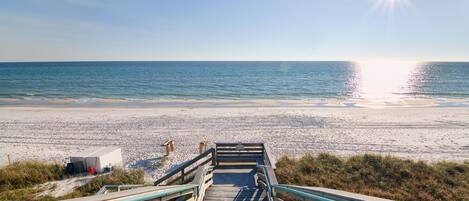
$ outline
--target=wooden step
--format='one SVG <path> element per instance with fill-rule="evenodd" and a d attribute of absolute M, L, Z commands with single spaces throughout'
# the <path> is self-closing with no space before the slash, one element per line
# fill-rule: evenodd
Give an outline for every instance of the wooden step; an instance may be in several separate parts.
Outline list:
<path fill-rule="evenodd" d="M 206 192 L 204 200 L 209 201 L 216 200 L 223 201 L 227 200 L 232 201 L 256 201 L 265 200 L 266 196 L 265 192 L 261 189 L 254 187 L 239 187 L 220 185 L 213 185 Z"/>
<path fill-rule="evenodd" d="M 238 192 L 240 191 L 253 192 L 258 190 L 258 188 L 254 187 L 237 187 L 233 186 L 219 185 L 213 185 L 207 190 L 210 191 L 215 191 L 232 192 Z"/>
<path fill-rule="evenodd" d="M 263 164 L 263 159 L 260 155 L 258 156 L 238 156 L 224 155 L 226 156 L 220 155 L 222 156 L 217 156 L 217 162 L 254 162 L 258 164 Z"/>
<path fill-rule="evenodd" d="M 253 197 L 257 195 L 259 195 L 263 193 L 262 190 L 254 190 L 248 191 L 242 190 L 240 191 L 207 191 L 206 194 L 207 197 L 225 197 L 225 198 L 238 196 L 247 197 Z"/>
<path fill-rule="evenodd" d="M 265 197 L 261 197 L 263 198 L 248 198 L 250 199 L 246 198 L 204 198 L 204 201 L 267 201 L 269 200 Z"/>
<path fill-rule="evenodd" d="M 269 200 L 265 197 L 259 198 L 241 198 L 243 197 L 235 198 L 219 198 L 215 197 L 214 199 L 213 197 L 207 198 L 208 197 L 204 198 L 204 201 L 267 201 Z"/>

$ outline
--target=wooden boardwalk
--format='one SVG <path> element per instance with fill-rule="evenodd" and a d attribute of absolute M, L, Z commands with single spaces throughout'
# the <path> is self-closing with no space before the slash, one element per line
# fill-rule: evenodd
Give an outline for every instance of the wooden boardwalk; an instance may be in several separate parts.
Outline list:
<path fill-rule="evenodd" d="M 279 184 L 275 176 L 275 162 L 269 156 L 270 154 L 263 143 L 215 143 L 216 147 L 207 150 L 201 149 L 201 154 L 168 173 L 154 183 L 155 186 L 139 188 L 117 192 L 76 199 L 76 201 L 141 201 L 154 200 L 167 201 L 171 200 L 206 201 L 273 201 L 280 200 L 277 193 L 285 194 L 293 197 L 299 200 L 318 201 L 387 201 L 383 199 L 338 190 L 314 187 Z M 107 192 L 103 188 L 101 192 Z"/>
<path fill-rule="evenodd" d="M 213 185 L 208 190 L 204 200 L 210 201 L 214 200 L 231 201 L 255 201 L 268 200 L 266 192 L 257 185 L 257 165 L 261 165 L 265 164 L 264 155 L 264 148 L 263 144 L 255 143 L 250 144 L 246 143 L 242 145 L 227 143 L 218 143 L 216 146 L 216 158 L 217 164 L 213 173 Z"/>
<path fill-rule="evenodd" d="M 256 182 L 256 166 L 250 165 L 223 165 L 216 168 L 213 173 L 213 185 L 209 187 L 206 193 L 204 200 L 209 201 L 219 200 L 224 201 L 254 201 L 267 200 L 265 191 L 257 187 Z"/>

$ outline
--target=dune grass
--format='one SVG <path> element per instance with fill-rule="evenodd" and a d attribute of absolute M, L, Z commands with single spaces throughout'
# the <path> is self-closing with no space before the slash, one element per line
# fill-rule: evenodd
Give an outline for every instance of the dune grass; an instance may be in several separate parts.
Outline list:
<path fill-rule="evenodd" d="M 144 184 L 144 171 L 141 169 L 124 170 L 122 169 L 115 169 L 112 173 L 101 176 L 95 177 L 91 181 L 84 185 L 79 187 L 69 194 L 59 199 L 66 199 L 87 196 L 94 195 L 98 191 L 105 185 L 112 185 L 135 184 Z"/>
<path fill-rule="evenodd" d="M 35 196 L 43 190 L 34 188 L 35 185 L 47 182 L 61 179 L 65 174 L 63 166 L 56 164 L 50 164 L 37 161 L 24 161 L 22 162 L 16 162 L 7 166 L 0 168 L 0 200 L 31 200 L 42 201 L 55 200 L 54 198 L 47 196 Z"/>
<path fill-rule="evenodd" d="M 27 200 L 42 201 L 51 201 L 61 199 L 80 197 L 91 195 L 94 195 L 103 185 L 110 184 L 144 184 L 144 171 L 140 169 L 131 170 L 115 169 L 112 173 L 94 178 L 88 183 L 76 189 L 71 193 L 61 198 L 55 198 L 48 196 L 39 196 L 37 195 L 45 189 L 39 189 L 34 186 L 51 181 L 59 180 L 65 176 L 64 168 L 62 165 L 50 164 L 38 161 L 25 161 L 21 162 L 16 162 L 10 165 L 0 168 L 0 200 L 19 201 Z"/>
<path fill-rule="evenodd" d="M 52 201 L 56 201 L 57 199 L 50 196 L 37 196 L 41 191 L 42 190 L 31 188 L 23 188 L 19 189 L 11 190 L 0 192 L 0 200 L 3 201 Z"/>
<path fill-rule="evenodd" d="M 462 163 L 442 162 L 431 164 L 419 161 L 406 160 L 394 157 L 388 156 L 371 155 L 367 154 L 345 158 L 341 158 L 325 153 L 316 155 L 306 155 L 298 159 L 283 157 L 278 160 L 275 172 L 280 183 L 331 188 L 390 199 L 399 200 L 452 200 L 456 201 L 469 200 L 469 162 Z"/>
<path fill-rule="evenodd" d="M 320 154 L 316 155 L 306 155 L 298 159 L 283 157 L 277 161 L 276 175 L 280 183 L 300 185 L 326 187 L 396 200 L 456 200 L 468 200 L 469 196 L 469 162 L 462 163 L 442 162 L 431 164 L 419 161 L 407 160 L 389 156 L 369 155 L 369 154 L 343 158 L 328 154 Z M 40 190 L 32 187 L 38 184 L 60 179 L 64 174 L 63 166 L 33 161 L 16 163 L 0 168 L 0 200 L 36 200 L 41 201 L 58 200 L 47 196 L 36 197 Z M 81 197 L 95 194 L 105 184 L 144 184 L 144 171 L 140 169 L 132 170 L 115 169 L 112 173 L 94 178 L 88 183 L 76 189 L 71 193 L 59 199 Z"/>
<path fill-rule="evenodd" d="M 50 181 L 58 180 L 65 175 L 64 168 L 62 165 L 45 163 L 38 161 L 26 161 L 22 162 L 16 162 L 12 164 L 6 166 L 0 169 L 0 192 L 10 190 L 32 187 L 32 186 Z"/>

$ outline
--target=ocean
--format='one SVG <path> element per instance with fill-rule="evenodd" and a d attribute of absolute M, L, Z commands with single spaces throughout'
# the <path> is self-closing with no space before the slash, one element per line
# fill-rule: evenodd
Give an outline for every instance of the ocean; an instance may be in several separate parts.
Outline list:
<path fill-rule="evenodd" d="M 370 99 L 389 100 L 407 98 L 469 98 L 469 63 L 461 62 L 384 63 L 374 62 L 283 62 L 279 61 L 259 62 L 211 61 L 195 61 L 179 62 L 175 61 L 135 62 L 122 62 L 34 62 L 0 63 L 0 99 L 29 100 L 74 99 L 86 100 L 105 99 L 147 100 L 160 99 L 193 99 L 197 100 L 216 99 L 278 99 L 282 100 L 311 99 Z"/>

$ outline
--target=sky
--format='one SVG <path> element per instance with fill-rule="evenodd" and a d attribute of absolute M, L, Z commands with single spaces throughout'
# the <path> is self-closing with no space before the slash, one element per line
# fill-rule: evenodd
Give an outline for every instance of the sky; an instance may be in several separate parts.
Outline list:
<path fill-rule="evenodd" d="M 368 60 L 469 61 L 469 0 L 210 0 L 55 0 L 2 0 L 0 7 L 0 61 L 17 61 L 148 60 L 326 60 L 347 60 L 351 61 Z"/>

